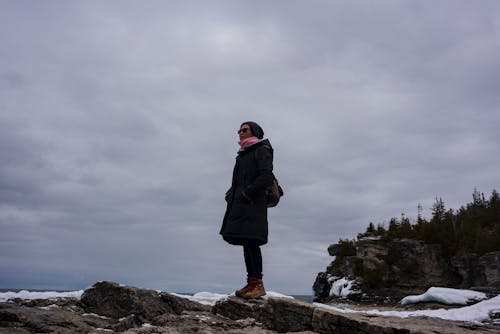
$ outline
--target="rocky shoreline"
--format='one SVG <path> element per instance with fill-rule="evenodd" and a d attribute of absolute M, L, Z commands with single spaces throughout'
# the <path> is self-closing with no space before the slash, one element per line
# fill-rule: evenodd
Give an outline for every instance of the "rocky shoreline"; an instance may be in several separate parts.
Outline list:
<path fill-rule="evenodd" d="M 394 334 L 401 333 L 499 333 L 499 327 L 492 324 L 475 324 L 424 317 L 401 318 L 371 315 L 360 313 L 342 313 L 312 304 L 288 298 L 273 298 L 248 301 L 235 297 L 230 297 L 217 302 L 214 306 L 201 304 L 169 293 L 126 286 L 111 282 L 98 282 L 83 293 L 80 299 L 74 298 L 44 299 L 26 301 L 18 299 L 0 303 L 0 333 L 22 334 L 27 333 L 95 333 L 120 332 L 129 334 L 138 333 L 258 333 L 389 333 Z"/>
<path fill-rule="evenodd" d="M 313 286 L 316 301 L 325 302 L 341 297 L 355 301 L 380 304 L 399 302 L 404 296 L 424 293 L 428 288 L 433 286 L 475 290 L 484 292 L 490 296 L 497 296 L 500 292 L 500 251 L 487 253 L 481 256 L 474 254 L 467 254 L 449 259 L 443 255 L 442 246 L 435 244 L 426 244 L 422 241 L 406 239 L 396 239 L 389 241 L 376 237 L 364 236 L 355 241 L 337 243 L 329 246 L 328 252 L 334 259 L 324 272 L 319 272 Z M 340 296 L 331 289 L 335 281 L 344 278 L 352 282 L 351 293 Z"/>

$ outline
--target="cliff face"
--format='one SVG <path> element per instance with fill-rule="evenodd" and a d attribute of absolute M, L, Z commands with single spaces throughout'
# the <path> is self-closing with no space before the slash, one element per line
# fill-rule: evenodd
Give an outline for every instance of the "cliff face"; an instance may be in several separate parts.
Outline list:
<path fill-rule="evenodd" d="M 376 237 L 366 237 L 360 239 L 352 244 L 335 244 L 330 246 L 328 250 L 331 255 L 336 257 L 324 272 L 319 272 L 313 287 L 317 300 L 324 301 L 330 299 L 330 292 L 332 285 L 336 278 L 346 277 L 356 282 L 355 287 L 359 293 L 351 293 L 348 298 L 356 300 L 364 300 L 393 298 L 397 300 L 408 294 L 419 294 L 424 292 L 431 286 L 462 288 L 470 288 L 474 287 L 485 290 L 494 291 L 500 290 L 500 252 L 488 253 L 480 257 L 474 254 L 468 254 L 450 259 L 446 259 L 442 254 L 441 246 L 426 244 L 419 240 L 399 239 L 386 241 Z"/>

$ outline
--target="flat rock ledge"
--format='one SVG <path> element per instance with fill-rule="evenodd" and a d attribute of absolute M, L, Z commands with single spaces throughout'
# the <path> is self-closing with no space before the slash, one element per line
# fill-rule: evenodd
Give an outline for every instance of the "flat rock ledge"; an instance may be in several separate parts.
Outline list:
<path fill-rule="evenodd" d="M 333 311 L 307 303 L 287 298 L 273 298 L 248 301 L 235 297 L 217 302 L 215 306 L 208 306 L 163 292 L 120 285 L 112 282 L 98 282 L 84 292 L 80 300 L 72 298 L 64 298 L 49 300 L 34 300 L 30 301 L 16 300 L 0 303 L 0 334 L 49 333 L 104 333 L 108 332 L 188 334 L 193 333 L 255 333 L 259 334 L 276 333 L 340 333 L 344 334 L 359 333 L 394 334 L 405 333 L 451 333 L 499 333 L 499 327 L 492 325 L 478 325 L 423 317 L 401 318 L 374 316 L 358 313 L 347 314 Z"/>

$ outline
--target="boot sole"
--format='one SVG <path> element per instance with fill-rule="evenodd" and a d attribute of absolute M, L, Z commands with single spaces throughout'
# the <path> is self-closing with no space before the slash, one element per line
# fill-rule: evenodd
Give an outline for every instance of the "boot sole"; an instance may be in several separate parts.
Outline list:
<path fill-rule="evenodd" d="M 252 297 L 246 296 L 242 296 L 242 298 L 246 300 L 257 299 L 263 299 L 262 296 L 263 298 L 266 294 L 264 292 L 264 294 Z"/>
<path fill-rule="evenodd" d="M 235 296 L 242 298 L 243 298 L 243 297 L 245 293 L 246 292 L 242 293 L 236 293 L 235 291 Z"/>

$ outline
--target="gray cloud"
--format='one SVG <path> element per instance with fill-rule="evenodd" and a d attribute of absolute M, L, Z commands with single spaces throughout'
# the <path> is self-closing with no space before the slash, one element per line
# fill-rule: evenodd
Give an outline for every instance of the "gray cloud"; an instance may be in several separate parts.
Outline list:
<path fill-rule="evenodd" d="M 114 279 L 122 283 L 176 291 L 213 291 L 228 292 L 239 287 L 245 275 L 241 249 L 225 244 L 217 234 L 225 207 L 223 195 L 229 185 L 237 144 L 235 131 L 243 120 L 259 121 L 275 148 L 275 171 L 287 194 L 278 208 L 270 210 L 270 243 L 263 248 L 266 286 L 287 293 L 309 293 L 315 274 L 328 264 L 327 245 L 341 238 L 353 237 L 371 222 L 379 223 L 404 213 L 415 218 L 419 202 L 428 216 L 435 196 L 442 197 L 448 207 L 457 208 L 468 201 L 474 187 L 487 193 L 499 187 L 497 173 L 499 145 L 499 91 L 500 20 L 497 2 L 427 1 L 364 3 L 316 1 L 310 2 L 219 1 L 207 3 L 163 2 L 40 2 L 5 2 L 0 5 L 0 190 L 0 287 L 82 288 L 100 279 Z"/>

